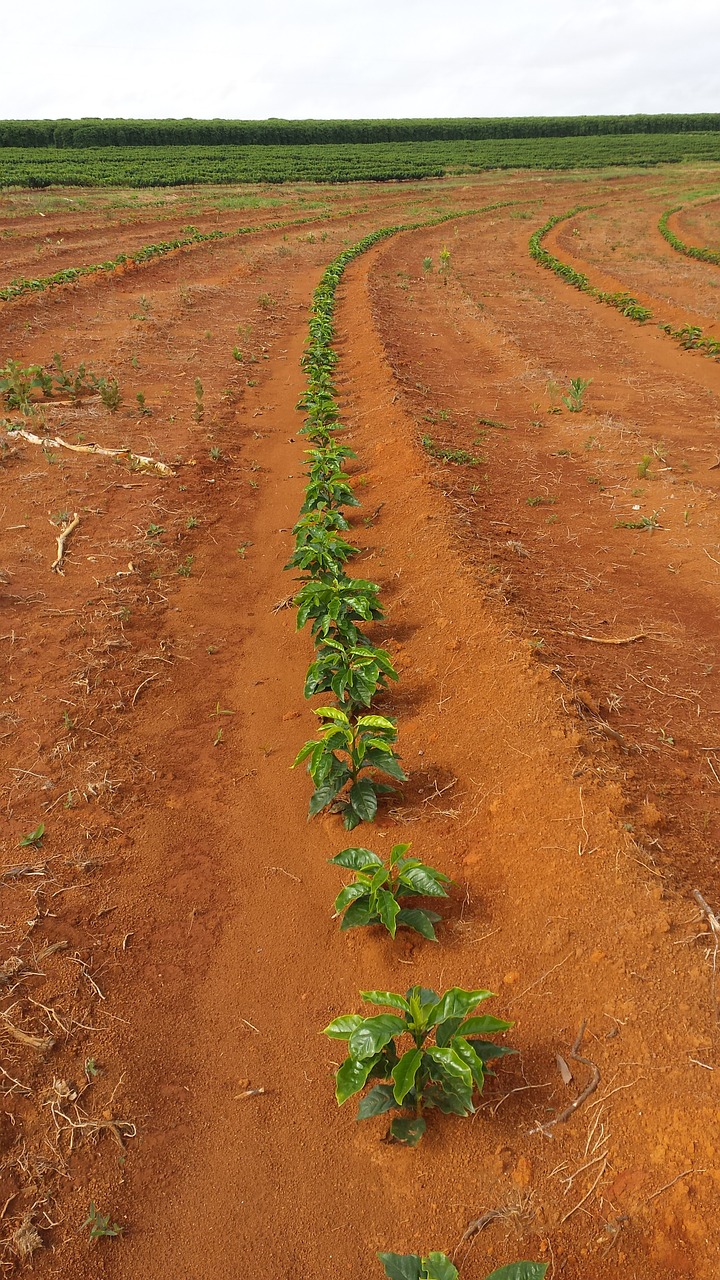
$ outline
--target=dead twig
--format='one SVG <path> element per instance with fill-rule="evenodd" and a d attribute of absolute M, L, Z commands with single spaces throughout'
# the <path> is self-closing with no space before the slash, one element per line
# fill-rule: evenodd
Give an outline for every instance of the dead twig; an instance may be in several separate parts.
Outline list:
<path fill-rule="evenodd" d="M 65 545 L 70 536 L 80 523 L 80 517 L 78 513 L 75 513 L 72 520 L 63 525 L 60 533 L 57 538 L 57 556 L 51 566 L 51 571 L 56 572 L 62 572 L 62 567 L 65 551 Z"/>
<path fill-rule="evenodd" d="M 112 449 L 92 443 L 80 445 L 72 444 L 59 437 L 41 437 L 23 428 L 14 427 L 9 434 L 21 437 L 30 443 L 46 448 L 51 447 L 64 448 L 77 453 L 90 454 L 96 454 L 113 458 L 126 458 L 132 465 L 152 470 L 164 476 L 174 476 L 175 472 L 166 464 L 147 456 L 135 454 L 128 448 Z"/>
<path fill-rule="evenodd" d="M 566 1122 L 598 1087 L 601 1079 L 600 1069 L 588 1059 L 580 1055 L 579 1051 L 585 1031 L 587 1023 L 583 1021 L 575 1041 L 570 1051 L 570 1056 L 573 1060 L 589 1067 L 592 1073 L 591 1079 L 586 1087 L 578 1097 L 554 1119 L 543 1124 L 539 1123 L 532 1132 L 541 1132 L 550 1137 L 548 1130 L 559 1124 Z"/>
<path fill-rule="evenodd" d="M 634 643 L 647 637 L 647 633 L 639 633 L 626 637 L 615 638 L 603 637 L 598 637 L 571 631 L 562 631 L 561 634 L 578 639 L 583 641 L 607 645 L 618 646 Z"/>

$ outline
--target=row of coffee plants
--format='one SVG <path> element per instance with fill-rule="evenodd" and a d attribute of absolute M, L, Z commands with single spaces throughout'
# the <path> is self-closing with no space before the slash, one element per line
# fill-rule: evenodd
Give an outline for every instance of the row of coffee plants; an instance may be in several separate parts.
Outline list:
<path fill-rule="evenodd" d="M 530 255 L 541 265 L 551 270 L 567 283 L 602 302 L 615 308 L 628 318 L 641 322 L 652 318 L 652 313 L 627 292 L 619 291 L 614 293 L 603 291 L 592 285 L 587 276 L 560 260 L 543 247 L 542 240 L 555 226 L 587 210 L 591 206 L 578 206 L 564 214 L 551 217 L 545 224 L 534 232 L 529 241 Z"/>
<path fill-rule="evenodd" d="M 348 263 L 385 238 L 412 226 L 396 226 L 377 230 L 342 252 L 326 269 L 313 296 L 308 340 L 302 361 L 308 384 L 298 406 L 306 415 L 300 432 L 308 442 L 305 499 L 294 527 L 295 549 L 286 567 L 299 573 L 300 587 L 295 597 L 298 630 L 309 624 L 316 651 L 305 680 L 304 695 L 332 694 L 336 703 L 318 708 L 319 736 L 303 745 L 292 767 L 306 762 L 314 788 L 308 816 L 327 810 L 341 814 L 347 830 L 376 817 L 378 799 L 406 778 L 395 750 L 397 728 L 395 720 L 372 710 L 375 697 L 385 694 L 397 677 L 390 655 L 363 630 L 383 617 L 379 585 L 346 572 L 358 549 L 350 540 L 348 512 L 359 505 L 344 466 L 357 455 L 338 438 L 343 429 L 334 378 L 338 357 L 333 345 L 336 290 Z M 490 1064 L 514 1051 L 487 1038 L 508 1031 L 513 1024 L 475 1011 L 493 993 L 454 987 L 441 994 L 416 984 L 404 993 L 379 990 L 362 991 L 360 999 L 385 1011 L 373 1014 L 349 1013 L 332 1019 L 323 1034 L 347 1044 L 347 1056 L 336 1071 L 335 1088 L 338 1106 L 360 1094 L 358 1120 L 393 1112 L 386 1138 L 413 1148 L 423 1138 L 428 1110 L 468 1117 L 474 1113 L 474 1093 L 481 1093 Z M 407 927 L 434 941 L 438 914 L 402 904 L 402 897 L 446 898 L 449 877 L 409 855 L 409 844 L 394 845 L 387 864 L 368 848 L 346 848 L 329 861 L 355 874 L 334 902 L 342 929 L 379 924 L 394 938 L 399 927 Z M 455 1280 L 459 1272 L 444 1254 L 408 1255 L 378 1254 L 390 1280 Z M 493 1280 L 541 1280 L 546 1266 L 527 1262 L 500 1269 Z M 416 226 L 431 226 L 460 215 L 450 214 Z"/>
<path fill-rule="evenodd" d="M 586 210 L 590 206 L 579 206 L 566 213 L 552 217 L 531 236 L 529 243 L 530 254 L 540 265 L 551 270 L 567 283 L 599 301 L 615 308 L 628 318 L 642 323 L 653 318 L 653 312 L 627 292 L 620 291 L 612 293 L 601 290 L 594 286 L 586 275 L 556 257 L 543 247 L 542 240 L 555 226 Z M 700 328 L 693 326 L 686 326 L 676 329 L 670 324 L 658 322 L 658 327 L 685 349 L 697 350 L 713 358 L 720 358 L 720 341 L 704 334 Z"/>
<path fill-rule="evenodd" d="M 111 259 L 97 264 L 66 268 L 44 277 L 15 279 L 8 285 L 0 288 L 0 301 L 12 301 L 29 293 L 43 292 L 48 289 L 73 282 L 85 276 L 112 272 L 122 266 L 138 267 L 174 251 L 209 242 L 229 239 L 234 237 L 265 233 L 324 221 L 324 217 L 315 216 L 283 221 L 266 222 L 260 225 L 242 227 L 230 232 L 217 229 L 206 234 L 196 230 L 185 236 L 144 246 L 128 254 L 122 253 Z M 354 211 L 346 210 L 347 216 L 352 216 Z"/>
<path fill-rule="evenodd" d="M 720 266 L 720 251 L 707 248 L 690 245 L 683 241 L 674 233 L 669 224 L 669 219 L 676 213 L 680 212 L 684 206 L 679 205 L 664 211 L 659 220 L 658 227 L 663 236 L 673 249 L 680 253 L 692 258 Z"/>
<path fill-rule="evenodd" d="M 0 187 L 44 188 L 56 186 L 145 188 L 206 184 L 273 183 L 298 182 L 337 183 L 427 178 L 455 173 L 473 173 L 496 169 L 586 169 L 613 166 L 647 166 L 691 160 L 720 161 L 720 132 L 649 133 L 469 140 L 375 142 L 314 145 L 266 145 L 88 146 L 84 148 L 0 147 Z"/>

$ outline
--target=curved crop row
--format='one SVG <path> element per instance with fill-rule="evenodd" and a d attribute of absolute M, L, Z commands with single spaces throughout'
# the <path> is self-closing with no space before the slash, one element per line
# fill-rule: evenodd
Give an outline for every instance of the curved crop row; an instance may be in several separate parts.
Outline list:
<path fill-rule="evenodd" d="M 585 210 L 590 206 L 579 206 L 564 214 L 553 216 L 531 236 L 529 243 L 530 254 L 539 264 L 553 271 L 562 279 L 598 301 L 614 307 L 627 317 L 641 323 L 653 318 L 652 311 L 638 302 L 632 295 L 623 291 L 612 293 L 600 290 L 592 284 L 587 276 L 553 255 L 542 246 L 542 239 L 555 226 Z M 720 341 L 703 333 L 699 327 L 686 325 L 676 329 L 670 324 L 658 322 L 658 328 L 687 350 L 697 350 L 710 358 L 720 359 Z"/>
<path fill-rule="evenodd" d="M 0 301 L 9 302 L 29 293 L 38 292 L 73 282 L 85 276 L 114 271 L 117 267 L 126 265 L 139 266 L 179 249 L 234 237 L 279 230 L 289 227 L 316 223 L 324 219 L 316 217 L 308 217 L 281 222 L 277 221 L 239 228 L 234 231 L 223 231 L 219 229 L 206 233 L 195 231 L 187 236 L 144 246 L 130 254 L 121 253 L 114 258 L 101 263 L 63 269 L 44 277 L 34 278 L 18 278 L 0 289 Z M 348 216 L 352 216 L 353 211 L 347 211 Z"/>
<path fill-rule="evenodd" d="M 680 239 L 672 230 L 669 225 L 669 220 L 671 216 L 683 209 L 684 205 L 677 205 L 663 212 L 659 220 L 658 227 L 659 231 L 674 250 L 688 257 L 715 265 L 720 266 L 720 251 L 712 250 L 706 247 L 700 247 L 689 245 Z"/>
<path fill-rule="evenodd" d="M 611 306 L 618 310 L 625 316 L 641 323 L 652 318 L 652 312 L 626 291 L 609 292 L 603 291 L 592 285 L 587 276 L 560 260 L 543 247 L 542 242 L 544 238 L 555 226 L 588 209 L 591 206 L 578 206 L 563 214 L 553 216 L 541 227 L 534 232 L 529 241 L 530 255 L 541 265 L 553 271 L 565 281 L 601 302 Z"/>

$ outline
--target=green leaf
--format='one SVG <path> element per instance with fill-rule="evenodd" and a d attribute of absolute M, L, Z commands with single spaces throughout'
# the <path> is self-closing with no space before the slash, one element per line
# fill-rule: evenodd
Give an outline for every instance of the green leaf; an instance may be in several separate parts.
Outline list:
<path fill-rule="evenodd" d="M 521 1261 L 504 1266 L 490 1274 L 485 1280 L 543 1280 L 549 1264 L 525 1261 Z"/>
<path fill-rule="evenodd" d="M 451 1081 L 456 1081 L 461 1084 L 467 1089 L 472 1089 L 473 1082 L 471 1069 L 452 1048 L 441 1048 L 437 1046 L 430 1046 L 425 1052 L 427 1058 L 431 1059 L 433 1063 L 440 1067 L 440 1075 L 446 1077 Z"/>
<path fill-rule="evenodd" d="M 426 1130 L 426 1121 L 421 1117 L 407 1118 L 397 1117 L 391 1123 L 389 1133 L 392 1138 L 410 1147 L 414 1147 L 418 1144 Z"/>
<path fill-rule="evenodd" d="M 431 1011 L 428 1021 L 430 1027 L 440 1024 L 448 1018 L 465 1017 L 481 1002 L 495 994 L 487 990 L 467 990 L 459 988 L 451 988 L 439 1000 L 435 1008 Z"/>
<path fill-rule="evenodd" d="M 331 779 L 316 789 L 310 801 L 309 808 L 309 817 L 313 817 L 333 801 L 342 789 L 344 783 L 342 779 Z"/>
<path fill-rule="evenodd" d="M 377 922 L 378 918 L 371 910 L 369 904 L 369 900 L 359 899 L 349 905 L 345 911 L 341 925 L 341 931 L 345 931 L 353 927 L 363 927 Z"/>
<path fill-rule="evenodd" d="M 362 1023 L 363 1019 L 361 1015 L 357 1014 L 344 1015 L 335 1019 L 323 1030 L 323 1034 L 335 1039 L 348 1040 L 353 1031 Z"/>
<path fill-rule="evenodd" d="M 382 860 L 374 853 L 364 848 L 358 847 L 351 847 L 342 851 L 329 860 L 329 862 L 356 871 L 365 871 L 382 865 Z"/>
<path fill-rule="evenodd" d="M 419 909 L 409 908 L 402 908 L 399 912 L 397 918 L 397 925 L 408 927 L 429 940 L 437 941 L 433 924 L 427 913 Z"/>
<path fill-rule="evenodd" d="M 392 1086 L 383 1083 L 372 1088 L 361 1100 L 358 1107 L 357 1120 L 367 1119 L 386 1112 L 396 1107 Z"/>
<path fill-rule="evenodd" d="M 349 723 L 347 715 L 343 712 L 335 708 L 323 707 L 314 709 L 314 713 L 319 717 L 332 720 L 346 727 Z"/>
<path fill-rule="evenodd" d="M 446 1255 L 434 1251 L 422 1260 L 426 1280 L 458 1280 L 458 1272 L 456 1268 Z"/>
<path fill-rule="evenodd" d="M 498 1045 L 487 1041 L 473 1039 L 468 1041 L 480 1058 L 484 1064 L 490 1061 L 501 1058 L 505 1056 L 517 1053 L 518 1051 L 512 1048 Z"/>
<path fill-rule="evenodd" d="M 406 1028 L 405 1020 L 393 1014 L 382 1014 L 364 1020 L 353 1032 L 349 1041 L 349 1051 L 353 1058 L 360 1060 L 371 1058 L 377 1054 L 394 1036 L 403 1032 Z"/>
<path fill-rule="evenodd" d="M 315 740 L 308 740 L 298 753 L 291 767 L 293 768 L 304 761 L 311 753 L 314 749 L 316 745 Z"/>
<path fill-rule="evenodd" d="M 406 844 L 398 844 L 392 847 L 390 858 L 390 865 L 394 866 L 400 858 L 404 857 L 411 846 L 409 842 Z"/>
<path fill-rule="evenodd" d="M 382 863 L 373 874 L 370 885 L 370 891 L 374 893 L 382 887 L 390 878 L 390 874 L 387 868 Z"/>
<path fill-rule="evenodd" d="M 473 1081 L 478 1090 L 482 1093 L 484 1082 L 484 1073 L 482 1061 L 470 1043 L 460 1036 L 455 1036 L 451 1043 L 451 1048 L 469 1069 L 472 1075 Z"/>
<path fill-rule="evenodd" d="M 356 883 L 345 887 L 338 895 L 334 904 L 335 913 L 340 914 L 351 902 L 367 896 L 369 903 L 369 895 L 368 886 L 361 883 Z"/>
<path fill-rule="evenodd" d="M 514 1023 L 501 1020 L 490 1015 L 467 1018 L 459 1028 L 459 1032 L 462 1036 L 490 1034 L 505 1031 L 511 1029 Z"/>
<path fill-rule="evenodd" d="M 388 1280 L 421 1280 L 422 1272 L 422 1262 L 420 1257 L 416 1255 L 400 1255 L 392 1253 L 378 1253 L 377 1256 L 383 1265 Z"/>
<path fill-rule="evenodd" d="M 425 896 L 448 897 L 447 893 L 443 887 L 441 881 L 448 882 L 448 877 L 424 865 L 418 867 L 404 868 L 400 869 L 400 880 L 402 884 L 406 885 L 414 892 Z"/>
<path fill-rule="evenodd" d="M 354 812 L 361 821 L 373 821 L 377 811 L 377 798 L 374 785 L 369 779 L 361 779 L 352 786 L 349 793 L 349 801 Z"/>
<path fill-rule="evenodd" d="M 357 723 L 359 728 L 377 728 L 396 732 L 396 725 L 392 720 L 376 715 L 365 716 L 359 717 Z"/>
<path fill-rule="evenodd" d="M 38 827 L 33 831 L 25 835 L 19 842 L 19 847 L 22 848 L 32 846 L 38 847 L 45 833 L 45 827 L 44 823 L 40 823 Z"/>
<path fill-rule="evenodd" d="M 336 1099 L 340 1106 L 363 1088 L 379 1054 L 361 1061 L 349 1056 L 343 1063 L 336 1074 Z"/>
<path fill-rule="evenodd" d="M 376 908 L 381 921 L 393 938 L 395 937 L 396 929 L 396 919 L 400 911 L 400 906 L 391 892 L 387 890 L 380 889 L 377 893 L 376 898 Z"/>
<path fill-rule="evenodd" d="M 406 999 L 397 993 L 373 989 L 375 990 L 361 991 L 361 998 L 365 1001 L 373 1004 L 397 1008 L 407 1013 L 410 1013 L 410 1007 Z"/>
<path fill-rule="evenodd" d="M 393 1088 L 393 1094 L 397 1104 L 402 1104 L 406 1096 L 414 1086 L 416 1076 L 422 1060 L 423 1054 L 421 1049 L 411 1049 L 404 1054 L 392 1072 Z"/>

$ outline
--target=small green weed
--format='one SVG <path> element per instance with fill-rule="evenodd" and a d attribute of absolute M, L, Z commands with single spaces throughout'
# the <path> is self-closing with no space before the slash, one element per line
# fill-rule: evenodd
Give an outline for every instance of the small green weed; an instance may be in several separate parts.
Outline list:
<path fill-rule="evenodd" d="M 116 1223 L 112 1222 L 109 1214 L 105 1215 L 99 1213 L 94 1202 L 90 1202 L 89 1215 L 81 1227 L 90 1227 L 90 1237 L 92 1241 L 102 1238 L 116 1237 L 122 1234 L 124 1228 Z"/>
<path fill-rule="evenodd" d="M 32 847 L 39 848 L 42 840 L 45 834 L 45 827 L 44 823 L 40 823 L 36 829 L 22 837 L 19 843 L 19 848 Z"/>
<path fill-rule="evenodd" d="M 563 402 L 570 412 L 581 412 L 584 404 L 584 395 L 592 380 L 578 377 L 571 380 L 567 391 L 562 397 Z"/>

